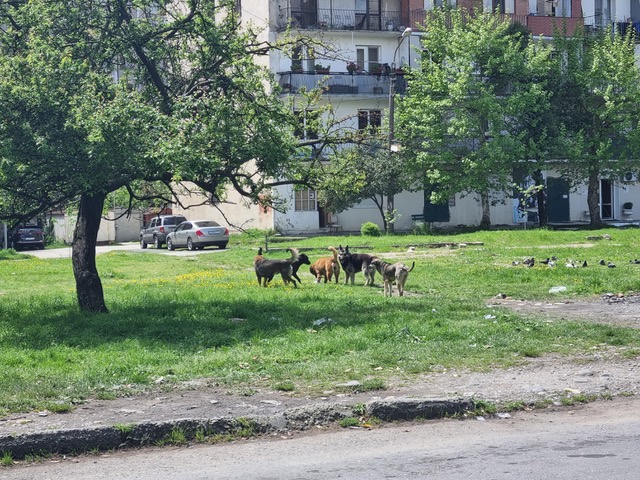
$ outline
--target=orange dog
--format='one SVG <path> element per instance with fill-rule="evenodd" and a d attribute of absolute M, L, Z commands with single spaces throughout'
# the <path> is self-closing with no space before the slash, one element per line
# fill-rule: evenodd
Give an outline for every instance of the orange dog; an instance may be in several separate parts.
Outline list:
<path fill-rule="evenodd" d="M 338 258 L 338 251 L 333 247 L 328 247 L 328 250 L 333 252 L 333 257 L 323 257 L 316 260 L 310 267 L 310 273 L 316 277 L 316 283 L 319 283 L 322 278 L 324 278 L 324 283 L 326 283 L 335 277 L 335 282 L 338 283 L 340 272 L 340 264 Z"/>

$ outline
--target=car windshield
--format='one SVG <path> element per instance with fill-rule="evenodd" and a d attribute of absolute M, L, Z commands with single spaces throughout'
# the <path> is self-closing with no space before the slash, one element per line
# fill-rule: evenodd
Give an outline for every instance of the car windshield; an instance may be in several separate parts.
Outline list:
<path fill-rule="evenodd" d="M 195 223 L 197 226 L 202 228 L 205 227 L 215 227 L 220 226 L 217 222 L 213 221 L 200 221 Z"/>
<path fill-rule="evenodd" d="M 22 226 L 24 227 L 19 227 L 19 230 L 22 231 L 36 230 L 40 230 L 40 227 L 36 226 Z"/>

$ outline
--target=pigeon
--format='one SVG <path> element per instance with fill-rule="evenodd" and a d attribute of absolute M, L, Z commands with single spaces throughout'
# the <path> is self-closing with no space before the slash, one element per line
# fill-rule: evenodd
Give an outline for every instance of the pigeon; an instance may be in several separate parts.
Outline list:
<path fill-rule="evenodd" d="M 586 268 L 588 265 L 586 260 L 585 260 L 582 265 L 583 268 Z"/>
<path fill-rule="evenodd" d="M 551 269 L 551 267 L 555 267 L 556 266 L 556 262 L 555 262 L 551 260 L 548 263 L 548 265 Z"/>
<path fill-rule="evenodd" d="M 529 262 L 527 266 L 530 268 L 533 267 L 535 263 L 535 259 L 533 258 L 531 258 L 530 263 Z"/>
<path fill-rule="evenodd" d="M 552 261 L 557 261 L 557 257 L 553 256 L 551 258 Z"/>
<path fill-rule="evenodd" d="M 528 259 L 523 262 L 523 264 L 530 266 L 535 262 L 535 260 L 533 256 L 532 258 Z"/>
<path fill-rule="evenodd" d="M 550 259 L 548 256 L 546 260 L 542 260 L 541 263 L 547 265 L 549 264 L 550 260 Z"/>
<path fill-rule="evenodd" d="M 608 268 L 614 268 L 617 266 L 612 262 L 608 262 L 607 265 Z"/>
<path fill-rule="evenodd" d="M 564 265 L 568 268 L 575 268 L 575 264 L 574 266 L 573 262 L 569 262 Z"/>
<path fill-rule="evenodd" d="M 514 266 L 516 266 L 520 264 L 520 262 L 518 261 L 513 261 L 512 264 Z"/>
<path fill-rule="evenodd" d="M 604 266 L 605 264 L 606 266 L 606 263 L 604 259 L 602 259 L 599 263 L 599 264 Z"/>

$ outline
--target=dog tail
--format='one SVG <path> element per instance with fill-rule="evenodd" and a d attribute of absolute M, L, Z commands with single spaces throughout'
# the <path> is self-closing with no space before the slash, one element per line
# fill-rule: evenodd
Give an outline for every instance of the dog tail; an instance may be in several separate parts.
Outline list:
<path fill-rule="evenodd" d="M 288 260 L 293 261 L 297 261 L 299 257 L 299 253 L 298 249 L 291 247 L 287 249 L 291 254 L 291 258 Z"/>
<path fill-rule="evenodd" d="M 335 247 L 331 246 L 327 248 L 327 249 L 333 252 L 333 260 L 334 262 L 338 262 L 338 251 Z"/>
<path fill-rule="evenodd" d="M 412 265 L 407 271 L 410 272 L 414 269 L 415 265 L 415 261 L 411 263 L 413 264 Z"/>

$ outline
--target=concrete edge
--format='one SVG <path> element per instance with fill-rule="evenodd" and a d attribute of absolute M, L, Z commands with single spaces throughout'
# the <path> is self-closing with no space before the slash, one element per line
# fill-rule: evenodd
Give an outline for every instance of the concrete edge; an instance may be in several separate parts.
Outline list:
<path fill-rule="evenodd" d="M 171 443 L 177 432 L 180 438 L 188 441 L 194 439 L 198 433 L 208 436 L 220 435 L 263 434 L 291 431 L 303 431 L 317 425 L 331 424 L 348 417 L 361 415 L 362 405 L 355 411 L 356 405 L 326 403 L 292 408 L 276 414 L 265 416 L 200 418 L 185 418 L 168 421 L 60 430 L 0 437 L 0 455 L 10 454 L 12 459 L 19 460 L 31 455 L 71 454 L 158 445 L 164 442 Z M 366 415 L 385 421 L 403 421 L 442 418 L 473 410 L 475 405 L 471 399 L 424 399 L 407 397 L 371 401 L 363 405 Z"/>

